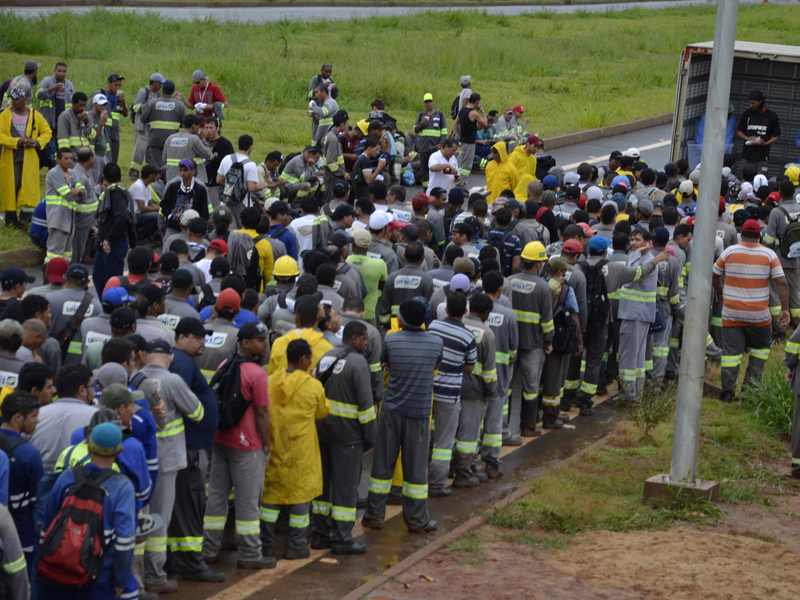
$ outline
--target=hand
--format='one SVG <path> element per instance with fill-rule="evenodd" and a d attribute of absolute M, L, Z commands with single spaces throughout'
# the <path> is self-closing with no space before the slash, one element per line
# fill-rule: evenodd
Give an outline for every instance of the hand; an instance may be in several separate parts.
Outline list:
<path fill-rule="evenodd" d="M 122 92 L 120 89 L 117 93 L 117 99 L 120 101 L 124 101 L 125 98 L 123 90 Z"/>
<path fill-rule="evenodd" d="M 345 173 L 344 178 L 345 180 L 349 181 L 350 179 L 350 175 L 349 173 Z"/>
<path fill-rule="evenodd" d="M 422 125 L 426 125 L 429 121 L 429 116 L 428 118 L 427 116 L 423 118 L 421 122 Z"/>
<path fill-rule="evenodd" d="M 102 244 L 102 248 L 103 250 L 106 254 L 110 254 L 111 252 L 111 246 L 109 241 L 108 240 L 104 240 Z"/>
<path fill-rule="evenodd" d="M 54 86 L 53 87 L 55 91 L 59 91 L 65 88 L 63 83 L 59 83 Z"/>
<path fill-rule="evenodd" d="M 161 395 L 159 393 L 159 404 L 152 408 L 150 413 L 157 417 L 163 417 L 166 415 L 167 409 L 165 404 Z"/>
<path fill-rule="evenodd" d="M 80 192 L 78 189 L 74 188 L 73 188 L 70 193 L 70 197 L 73 198 L 77 197 L 78 196 Z"/>
<path fill-rule="evenodd" d="M 268 457 L 270 453 L 271 447 L 269 442 L 262 444 L 262 451 L 264 455 Z"/>
<path fill-rule="evenodd" d="M 184 101 L 185 97 L 182 93 L 178 92 L 175 92 L 173 95 L 176 99 L 182 102 Z"/>
<path fill-rule="evenodd" d="M 105 126 L 108 120 L 108 113 L 106 112 L 104 112 L 101 117 L 100 122 L 100 127 Z"/>
<path fill-rule="evenodd" d="M 199 129 L 198 136 L 199 138 L 204 141 L 206 140 L 206 133 L 205 129 L 201 129 L 200 131 Z"/>
<path fill-rule="evenodd" d="M 35 352 L 33 352 L 33 354 L 34 362 L 41 363 L 43 362 L 41 356 L 39 355 Z"/>
<path fill-rule="evenodd" d="M 528 125 L 530 123 L 530 119 L 529 117 L 524 120 L 524 125 Z"/>
<path fill-rule="evenodd" d="M 791 318 L 790 314 L 788 310 L 781 310 L 778 316 L 778 324 L 784 327 L 789 325 Z"/>
<path fill-rule="evenodd" d="M 584 347 L 582 342 L 579 342 L 577 347 L 576 350 L 573 355 L 574 357 L 578 357 L 582 355 Z"/>
<path fill-rule="evenodd" d="M 438 256 L 434 255 L 434 264 L 435 268 L 438 268 L 440 266 L 440 262 Z"/>
<path fill-rule="evenodd" d="M 114 593 L 116 598 L 120 597 L 121 594 L 124 588 L 114 587 Z"/>
<path fill-rule="evenodd" d="M 666 261 L 669 259 L 670 255 L 668 251 L 663 251 L 656 256 L 653 262 L 658 263 Z"/>
<path fill-rule="evenodd" d="M 285 185 L 286 185 L 286 181 L 281 177 L 282 178 L 278 178 L 274 183 L 275 183 L 275 187 L 281 187 Z"/>
<path fill-rule="evenodd" d="M 793 371 L 792 369 L 788 369 L 785 375 L 785 379 L 786 381 L 790 381 L 793 373 Z"/>
<path fill-rule="evenodd" d="M 546 345 L 545 348 L 545 354 L 547 355 L 551 354 L 553 348 L 552 345 Z"/>
<path fill-rule="evenodd" d="M 375 447 L 369 447 L 363 451 L 363 456 L 365 456 L 373 452 L 374 448 Z"/>
<path fill-rule="evenodd" d="M 378 162 L 378 166 L 380 167 L 384 167 L 385 166 L 387 161 L 386 160 L 385 158 L 380 158 Z"/>
<path fill-rule="evenodd" d="M 78 120 L 83 121 L 81 122 L 87 123 L 89 119 L 88 114 L 84 111 L 77 116 Z"/>

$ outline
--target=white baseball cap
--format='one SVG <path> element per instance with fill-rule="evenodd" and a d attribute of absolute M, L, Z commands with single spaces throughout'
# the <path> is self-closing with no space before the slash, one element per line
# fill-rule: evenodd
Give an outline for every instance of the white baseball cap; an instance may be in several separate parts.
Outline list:
<path fill-rule="evenodd" d="M 385 228 L 392 219 L 390 215 L 385 211 L 377 210 L 373 212 L 369 219 L 369 228 L 373 230 L 381 230 Z"/>
<path fill-rule="evenodd" d="M 640 157 L 640 153 L 638 148 L 632 147 L 626 151 L 625 155 L 631 157 L 638 158 Z"/>
<path fill-rule="evenodd" d="M 580 181 L 580 177 L 577 173 L 573 172 L 569 172 L 564 175 L 563 182 L 566 185 L 575 185 Z"/>
<path fill-rule="evenodd" d="M 108 100 L 105 94 L 97 93 L 99 94 L 94 95 L 92 99 L 92 104 L 97 104 L 102 106 L 107 104 Z"/>
<path fill-rule="evenodd" d="M 180 219 L 180 224 L 186 226 L 187 226 L 189 222 L 193 219 L 200 218 L 200 216 L 198 212 L 192 209 L 184 211 Z"/>

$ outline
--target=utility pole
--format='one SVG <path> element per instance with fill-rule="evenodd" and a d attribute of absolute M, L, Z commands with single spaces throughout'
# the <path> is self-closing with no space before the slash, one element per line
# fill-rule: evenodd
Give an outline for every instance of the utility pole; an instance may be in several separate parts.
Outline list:
<path fill-rule="evenodd" d="M 719 0 L 706 108 L 706 126 L 701 158 L 701 169 L 692 250 L 692 267 L 688 290 L 678 387 L 671 467 L 669 477 L 661 475 L 649 479 L 645 487 L 645 498 L 666 499 L 676 489 L 686 489 L 693 496 L 701 496 L 713 501 L 718 495 L 718 485 L 714 482 L 699 482 L 696 478 L 706 345 L 712 289 L 712 272 L 726 129 L 738 12 L 738 0 Z"/>

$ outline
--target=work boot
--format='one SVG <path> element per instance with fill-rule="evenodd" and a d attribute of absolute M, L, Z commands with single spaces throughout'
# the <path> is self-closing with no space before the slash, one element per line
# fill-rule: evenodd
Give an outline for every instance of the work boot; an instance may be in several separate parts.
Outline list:
<path fill-rule="evenodd" d="M 358 497 L 356 503 L 356 508 L 358 509 L 362 509 L 366 508 L 368 500 L 368 498 L 366 497 Z"/>
<path fill-rule="evenodd" d="M 137 180 L 139 177 L 139 173 L 140 172 L 135 169 L 131 168 L 129 171 L 129 178 L 133 181 Z"/>
<path fill-rule="evenodd" d="M 322 535 L 314 533 L 312 537 L 311 546 L 312 549 L 320 550 L 324 549 L 333 548 L 333 537 L 329 535 L 327 536 Z"/>
<path fill-rule="evenodd" d="M 603 386 L 598 388 L 596 391 L 596 395 L 599 396 L 603 396 L 608 394 L 607 386 Z"/>
<path fill-rule="evenodd" d="M 225 581 L 225 575 L 221 572 L 213 571 L 207 568 L 202 571 L 180 573 L 180 578 L 183 580 L 195 581 L 211 583 L 220 583 Z"/>
<path fill-rule="evenodd" d="M 145 581 L 145 586 L 147 591 L 152 592 L 158 594 L 167 594 L 176 592 L 178 587 L 177 581 L 173 579 L 167 579 L 164 583 L 158 584 L 149 584 Z"/>
<path fill-rule="evenodd" d="M 558 406 L 546 406 L 544 409 L 544 415 L 542 425 L 542 429 L 559 429 L 563 427 L 563 421 L 559 417 Z"/>
<path fill-rule="evenodd" d="M 262 545 L 262 557 L 267 557 L 274 558 L 274 547 L 272 546 L 268 546 Z"/>
<path fill-rule="evenodd" d="M 570 416 L 568 412 L 560 412 L 559 410 L 558 415 L 558 419 L 562 421 L 564 423 L 568 423 L 570 420 Z"/>
<path fill-rule="evenodd" d="M 471 464 L 474 457 L 470 454 L 455 452 L 453 461 L 456 465 L 456 473 L 453 482 L 452 487 L 457 488 L 467 488 L 476 487 L 480 484 L 478 478 L 472 475 L 471 468 Z"/>
<path fill-rule="evenodd" d="M 243 560 L 241 559 L 237 560 L 237 569 L 250 570 L 273 569 L 277 564 L 274 557 L 261 556 L 263 557 L 259 560 Z"/>
<path fill-rule="evenodd" d="M 734 399 L 733 398 L 733 392 L 729 391 L 722 391 L 720 395 L 720 401 L 724 403 L 732 403 Z"/>
<path fill-rule="evenodd" d="M 306 547 L 294 549 L 288 547 L 284 550 L 283 559 L 288 560 L 298 560 L 308 558 L 310 557 L 310 550 Z"/>
<path fill-rule="evenodd" d="M 415 527 L 409 526 L 408 529 L 409 533 L 420 534 L 433 532 L 437 530 L 438 526 L 436 520 L 430 520 L 427 524 L 420 527 Z"/>
<path fill-rule="evenodd" d="M 366 544 L 355 542 L 351 542 L 348 546 L 340 547 L 332 547 L 332 554 L 341 555 L 361 555 L 366 553 L 367 549 Z"/>
<path fill-rule="evenodd" d="M 138 600 L 158 600 L 158 594 L 151 592 L 147 591 L 140 586 L 138 593 Z"/>
<path fill-rule="evenodd" d="M 526 427 L 521 430 L 520 436 L 524 438 L 539 437 L 542 433 L 542 428 L 537 426 L 533 428 Z"/>
<path fill-rule="evenodd" d="M 365 529 L 369 529 L 380 530 L 382 529 L 382 524 L 379 520 L 371 518 L 364 516 L 361 521 L 362 525 Z"/>
<path fill-rule="evenodd" d="M 444 497 L 449 497 L 452 491 L 450 487 L 445 487 L 440 490 L 436 490 L 430 491 L 429 489 L 428 496 L 429 498 Z"/>
<path fill-rule="evenodd" d="M 476 464 L 473 462 L 471 469 L 472 476 L 476 477 L 479 482 L 485 482 L 488 478 L 487 474 L 478 470 Z"/>
<path fill-rule="evenodd" d="M 593 403 L 591 399 L 588 399 L 580 405 L 580 411 L 579 416 L 584 417 L 593 416 Z"/>
<path fill-rule="evenodd" d="M 502 446 L 510 446 L 512 447 L 521 446 L 523 441 L 521 436 L 517 435 L 508 437 L 502 440 Z"/>
<path fill-rule="evenodd" d="M 504 474 L 498 465 L 494 463 L 486 463 L 485 472 L 489 479 L 493 479 L 502 478 Z"/>

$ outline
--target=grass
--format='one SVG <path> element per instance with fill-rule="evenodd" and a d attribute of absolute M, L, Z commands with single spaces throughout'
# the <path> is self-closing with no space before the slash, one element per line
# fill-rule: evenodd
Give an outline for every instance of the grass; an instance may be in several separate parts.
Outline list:
<path fill-rule="evenodd" d="M 785 379 L 786 369 L 781 362 L 785 352 L 785 346 L 781 344 L 773 346 L 770 357 L 763 374 L 763 381 L 758 385 L 742 390 L 743 401 L 742 406 L 753 413 L 759 421 L 779 434 L 791 436 L 792 432 L 795 395 L 788 385 Z"/>
<path fill-rule="evenodd" d="M 32 246 L 30 238 L 27 234 L 20 231 L 14 228 L 6 228 L 4 225 L 0 225 L 0 251 L 23 248 Z"/>
<path fill-rule="evenodd" d="M 480 536 L 475 533 L 468 533 L 452 542 L 447 544 L 448 549 L 458 554 L 457 562 L 464 565 L 479 566 L 484 564 L 480 556 L 481 542 Z"/>

